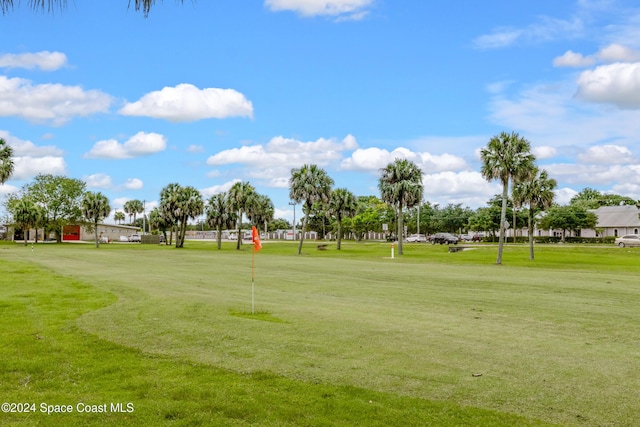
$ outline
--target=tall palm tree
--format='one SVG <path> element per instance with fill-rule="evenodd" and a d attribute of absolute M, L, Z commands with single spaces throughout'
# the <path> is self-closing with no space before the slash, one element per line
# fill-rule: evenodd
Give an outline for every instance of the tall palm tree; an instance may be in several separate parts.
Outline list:
<path fill-rule="evenodd" d="M 9 178 L 12 174 L 14 170 L 14 163 L 12 159 L 13 153 L 13 149 L 8 145 L 4 139 L 0 138 L 0 185 L 3 185 Z"/>
<path fill-rule="evenodd" d="M 204 209 L 204 201 L 199 191 L 195 188 L 191 186 L 183 187 L 176 183 L 168 184 L 161 192 L 160 199 L 160 211 L 165 219 L 177 228 L 176 237 L 176 248 L 182 248 L 184 244 L 187 224 L 189 219 L 194 219 L 203 213 Z"/>
<path fill-rule="evenodd" d="M 338 188 L 332 192 L 329 204 L 329 213 L 335 218 L 338 227 L 337 232 L 337 250 L 341 250 L 342 230 L 342 220 L 345 218 L 354 216 L 357 211 L 357 203 L 355 195 L 346 189 L 344 188 Z"/>
<path fill-rule="evenodd" d="M 99 247 L 98 231 L 98 223 L 108 216 L 111 210 L 108 198 L 100 192 L 86 192 L 83 197 L 81 205 L 82 214 L 87 221 L 91 223 L 94 229 L 95 237 L 95 243 L 96 247 Z"/>
<path fill-rule="evenodd" d="M 381 192 L 381 199 L 395 208 L 397 213 L 397 219 L 398 254 L 403 255 L 403 234 L 404 230 L 403 219 L 403 209 L 413 207 L 420 203 L 423 195 L 422 172 L 420 168 L 414 163 L 406 159 L 395 159 L 394 162 L 388 164 L 385 168 L 381 169 L 381 175 L 378 186 Z"/>
<path fill-rule="evenodd" d="M 239 250 L 242 242 L 242 232 L 241 228 L 243 216 L 252 210 L 254 199 L 257 193 L 254 187 L 248 182 L 236 182 L 230 189 L 227 196 L 229 207 L 236 215 L 237 233 L 237 245 L 236 249 Z"/>
<path fill-rule="evenodd" d="M 331 195 L 331 188 L 334 182 L 328 175 L 325 170 L 314 164 L 305 164 L 300 168 L 291 170 L 291 176 L 289 182 L 290 191 L 289 198 L 298 203 L 302 203 L 302 208 L 304 215 L 298 250 L 298 254 L 301 254 L 305 234 L 309 217 L 313 204 L 319 202 L 328 203 Z"/>
<path fill-rule="evenodd" d="M 499 135 L 492 137 L 485 148 L 481 150 L 481 156 L 482 164 L 481 173 L 484 178 L 489 181 L 497 179 L 501 182 L 503 187 L 501 216 L 499 234 L 499 246 L 496 264 L 501 264 L 504 243 L 509 182 L 511 180 L 517 181 L 522 180 L 531 175 L 535 167 L 535 157 L 531 152 L 531 146 L 529 141 L 514 132 L 510 134 L 503 132 Z"/>
<path fill-rule="evenodd" d="M 260 194 L 255 194 L 251 208 L 248 212 L 247 215 L 253 224 L 260 228 L 260 226 L 264 226 L 266 233 L 267 229 L 267 223 L 273 220 L 275 211 L 273 203 L 268 196 Z"/>
<path fill-rule="evenodd" d="M 38 222 L 40 213 L 39 208 L 32 200 L 27 197 L 21 197 L 23 198 L 13 200 L 9 205 L 9 209 L 12 214 L 14 222 L 23 230 L 24 245 L 26 246 L 28 242 L 28 238 L 29 230 L 33 227 L 35 227 Z"/>
<path fill-rule="evenodd" d="M 125 216 L 124 212 L 120 211 L 118 211 L 114 213 L 114 220 L 118 222 L 118 224 L 120 224 L 125 220 Z"/>
<path fill-rule="evenodd" d="M 236 219 L 236 215 L 230 208 L 226 191 L 211 196 L 207 203 L 206 211 L 206 221 L 209 226 L 216 229 L 216 237 L 218 249 L 221 250 L 222 230 L 232 227 L 235 223 Z"/>
<path fill-rule="evenodd" d="M 125 202 L 123 206 L 123 210 L 129 217 L 129 224 L 131 224 L 133 223 L 132 218 L 134 214 L 134 208 L 132 204 L 132 200 L 128 200 L 130 201 Z"/>
<path fill-rule="evenodd" d="M 529 204 L 528 221 L 529 251 L 529 259 L 534 260 L 534 222 L 537 212 L 546 210 L 552 205 L 555 195 L 553 191 L 557 185 L 556 180 L 549 178 L 546 170 L 541 171 L 536 168 L 533 177 L 529 180 L 518 182 L 513 189 L 513 199 L 520 204 Z"/>

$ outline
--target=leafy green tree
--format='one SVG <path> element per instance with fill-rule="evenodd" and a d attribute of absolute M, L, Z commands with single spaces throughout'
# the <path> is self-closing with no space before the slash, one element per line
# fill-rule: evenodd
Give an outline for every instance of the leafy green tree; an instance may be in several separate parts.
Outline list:
<path fill-rule="evenodd" d="M 57 242 L 61 242 L 62 236 L 62 230 L 65 225 L 79 222 L 82 218 L 81 205 L 82 198 L 85 191 L 86 184 L 82 180 L 60 176 L 56 176 L 48 174 L 40 174 L 35 177 L 34 181 L 23 188 L 23 193 L 26 195 L 43 209 L 43 214 L 48 228 L 54 230 Z"/>
<path fill-rule="evenodd" d="M 585 188 L 570 200 L 570 204 L 580 206 L 586 209 L 596 209 L 602 206 L 635 205 L 637 201 L 629 197 L 623 196 L 616 194 L 606 194 L 594 189 L 588 187 Z"/>
<path fill-rule="evenodd" d="M 291 176 L 289 182 L 289 186 L 290 190 L 289 197 L 297 203 L 302 203 L 302 209 L 304 216 L 299 245 L 298 250 L 298 254 L 302 254 L 302 248 L 304 239 L 304 235 L 307 229 L 309 218 L 314 203 L 328 203 L 331 196 L 331 188 L 334 182 L 323 169 L 314 164 L 310 165 L 306 164 L 299 168 L 295 168 L 291 170 Z"/>
<path fill-rule="evenodd" d="M 86 192 L 83 197 L 82 202 L 82 213 L 85 219 L 91 224 L 95 234 L 95 243 L 96 247 L 99 247 L 98 229 L 98 224 L 108 216 L 111 210 L 108 198 L 100 192 Z"/>
<path fill-rule="evenodd" d="M 3 185 L 9 178 L 12 174 L 14 170 L 14 163 L 12 158 L 13 154 L 13 149 L 8 145 L 4 139 L 0 138 L 0 185 Z"/>
<path fill-rule="evenodd" d="M 597 223 L 597 216 L 583 207 L 574 205 L 568 205 L 566 206 L 554 206 L 550 208 L 545 216 L 540 221 L 539 226 L 544 229 L 557 229 L 562 230 L 562 242 L 565 242 L 566 231 L 569 230 L 578 234 L 581 229 L 594 229 Z"/>
<path fill-rule="evenodd" d="M 514 132 L 510 134 L 503 132 L 499 135 L 492 137 L 485 148 L 481 150 L 481 156 L 482 164 L 481 173 L 486 180 L 491 181 L 496 179 L 500 181 L 503 187 L 501 217 L 500 221 L 498 253 L 496 264 L 502 264 L 502 256 L 505 239 L 506 214 L 510 180 L 517 181 L 522 180 L 531 175 L 535 165 L 535 158 L 531 151 L 531 146 L 529 141 Z"/>
<path fill-rule="evenodd" d="M 149 225 L 151 229 L 154 229 L 163 234 L 165 243 L 170 246 L 172 245 L 173 236 L 172 232 L 168 239 L 167 235 L 166 230 L 172 230 L 173 224 L 171 220 L 165 216 L 159 207 L 156 207 L 150 212 L 149 217 Z"/>
<path fill-rule="evenodd" d="M 24 245 L 27 245 L 29 230 L 36 227 L 37 224 L 41 215 L 41 208 L 30 199 L 27 197 L 23 197 L 18 199 L 13 199 L 9 201 L 8 206 L 9 210 L 13 217 L 13 220 L 17 226 L 23 230 Z"/>
<path fill-rule="evenodd" d="M 555 195 L 553 191 L 557 185 L 556 180 L 549 178 L 548 173 L 544 170 L 541 171 L 536 169 L 535 175 L 529 180 L 518 182 L 513 189 L 513 195 L 514 203 L 529 205 L 528 214 L 528 232 L 530 260 L 534 259 L 534 235 L 535 216 L 538 212 L 546 210 L 552 205 Z"/>
<path fill-rule="evenodd" d="M 422 172 L 416 164 L 406 159 L 397 159 L 393 162 L 388 164 L 385 168 L 381 169 L 381 174 L 378 185 L 381 192 L 381 199 L 395 208 L 397 215 L 398 254 L 403 255 L 403 233 L 404 229 L 403 218 L 403 212 L 404 208 L 410 208 L 421 202 L 423 193 L 422 176 Z"/>
<path fill-rule="evenodd" d="M 285 219 L 281 218 L 277 218 L 273 220 L 268 224 L 268 231 L 273 232 L 271 231 L 282 230 L 288 230 L 292 228 L 292 224 Z"/>
<path fill-rule="evenodd" d="M 343 233 L 342 226 L 343 219 L 354 216 L 357 209 L 357 203 L 354 194 L 349 191 L 345 188 L 340 188 L 333 190 L 328 207 L 330 215 L 334 218 L 337 224 L 337 249 L 341 250 L 341 242 Z"/>
<path fill-rule="evenodd" d="M 500 226 L 500 218 L 501 208 L 494 205 L 489 205 L 491 206 L 478 208 L 474 214 L 468 219 L 468 226 L 470 230 L 481 231 L 489 231 L 491 234 L 493 239 L 498 231 Z"/>
<path fill-rule="evenodd" d="M 222 231 L 224 229 L 231 228 L 235 223 L 237 219 L 236 215 L 230 207 L 227 194 L 226 192 L 221 192 L 210 197 L 205 211 L 207 224 L 211 227 L 217 230 L 217 245 L 219 250 L 221 249 Z"/>
<path fill-rule="evenodd" d="M 249 214 L 254 206 L 254 200 L 257 194 L 255 188 L 248 182 L 236 182 L 230 189 L 228 193 L 228 203 L 231 210 L 236 214 L 237 234 L 237 242 L 236 249 L 239 250 L 242 243 L 242 221 L 243 215 Z"/>
<path fill-rule="evenodd" d="M 183 248 L 188 219 L 194 219 L 203 213 L 204 209 L 204 202 L 202 196 L 198 190 L 191 186 L 183 187 L 176 183 L 172 183 L 163 188 L 160 195 L 160 210 L 162 214 L 176 229 L 176 248 Z"/>
<path fill-rule="evenodd" d="M 448 204 L 446 207 L 442 208 L 437 207 L 437 215 L 440 225 L 440 230 L 458 234 L 461 230 L 467 228 L 469 219 L 473 215 L 473 211 L 467 207 L 463 207 L 462 204 Z"/>
<path fill-rule="evenodd" d="M 51 11 L 57 7 L 63 11 L 67 5 L 67 0 L 29 0 L 28 3 L 31 8 L 35 10 L 46 10 Z M 145 17 L 147 17 L 152 7 L 156 2 L 156 0 L 133 0 L 133 4 L 136 11 L 142 10 Z M 14 8 L 14 0 L 0 0 L 0 10 L 4 14 Z M 128 7 L 132 5 L 132 0 L 128 0 Z"/>

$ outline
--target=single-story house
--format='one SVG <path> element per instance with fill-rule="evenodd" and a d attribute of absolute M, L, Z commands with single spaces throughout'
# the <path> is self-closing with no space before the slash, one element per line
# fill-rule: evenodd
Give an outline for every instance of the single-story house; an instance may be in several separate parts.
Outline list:
<path fill-rule="evenodd" d="M 139 232 L 139 227 L 113 224 L 98 224 L 98 237 L 108 238 L 111 241 L 118 241 L 121 235 L 128 237 Z M 68 225 L 63 228 L 62 241 L 95 241 L 95 231 L 89 231 L 88 227 L 81 225 Z M 17 240 L 24 241 L 23 229 L 17 228 L 12 224 L 7 224 L 7 240 Z M 54 238 L 54 233 L 50 231 L 49 235 L 45 238 L 43 229 L 37 229 L 37 240 L 42 241 Z M 27 240 L 32 241 L 36 240 L 36 229 L 30 229 L 27 234 Z"/>
<path fill-rule="evenodd" d="M 603 206 L 590 211 L 596 214 L 598 218 L 596 230 L 582 230 L 581 237 L 604 237 L 611 236 L 616 237 L 628 234 L 640 234 L 640 211 L 635 205 L 623 205 L 619 206 Z"/>

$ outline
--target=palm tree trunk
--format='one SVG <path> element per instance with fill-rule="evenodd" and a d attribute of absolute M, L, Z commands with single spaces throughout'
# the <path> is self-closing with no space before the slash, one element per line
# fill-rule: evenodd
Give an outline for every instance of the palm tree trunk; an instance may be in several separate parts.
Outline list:
<path fill-rule="evenodd" d="M 237 230 L 237 244 L 236 249 L 239 251 L 242 243 L 241 228 L 241 224 L 243 213 L 242 211 L 239 211 L 238 217 Z"/>
<path fill-rule="evenodd" d="M 99 247 L 98 230 L 98 225 L 97 220 L 94 224 L 95 243 L 97 249 Z"/>
<path fill-rule="evenodd" d="M 508 191 L 508 181 L 503 184 L 502 204 L 500 225 L 498 246 L 498 254 L 496 264 L 502 264 L 502 258 L 503 248 L 505 236 L 505 226 L 507 205 Z"/>
<path fill-rule="evenodd" d="M 533 210 L 531 204 L 529 208 L 528 223 L 529 245 L 529 251 L 530 253 L 529 258 L 530 260 L 534 260 L 534 235 L 533 237 L 534 230 L 533 223 L 534 225 Z"/>
<path fill-rule="evenodd" d="M 341 224 L 341 220 L 339 219 L 337 220 L 338 226 L 337 234 L 338 232 L 337 239 L 337 250 L 340 250 L 341 248 L 342 229 Z"/>
<path fill-rule="evenodd" d="M 398 239 L 398 255 L 403 255 L 403 235 L 404 231 L 403 220 L 403 215 L 402 206 L 400 206 L 398 210 L 398 235 L 397 233 Z"/>
<path fill-rule="evenodd" d="M 516 209 L 515 204 L 514 202 L 513 211 L 513 221 L 512 225 L 513 235 L 513 242 L 515 245 L 516 241 Z"/>
<path fill-rule="evenodd" d="M 305 213 L 305 216 L 303 221 L 303 225 L 302 227 L 298 251 L 299 256 L 301 254 L 304 238 L 304 233 L 305 235 L 307 225 L 308 217 L 310 209 L 307 209 L 307 213 Z"/>
<path fill-rule="evenodd" d="M 218 250 L 220 250 L 221 249 L 222 227 L 220 224 L 217 228 L 217 236 L 216 234 L 217 246 Z"/>

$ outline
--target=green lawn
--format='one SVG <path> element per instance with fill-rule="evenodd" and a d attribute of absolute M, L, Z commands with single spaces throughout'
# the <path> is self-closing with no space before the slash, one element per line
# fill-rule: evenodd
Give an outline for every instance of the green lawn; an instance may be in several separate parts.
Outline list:
<path fill-rule="evenodd" d="M 255 315 L 251 314 L 251 246 L 237 252 L 230 243 L 219 252 L 213 243 L 187 242 L 184 249 L 134 245 L 36 245 L 34 249 L 10 243 L 0 244 L 0 342 L 0 401 L 37 403 L 36 413 L 0 413 L 0 425 L 160 425 L 403 425 L 635 425 L 640 409 L 635 393 L 640 387 L 640 279 L 640 250 L 562 245 L 536 246 L 536 261 L 528 261 L 528 247 L 507 245 L 502 266 L 495 266 L 496 247 L 481 245 L 472 250 L 450 254 L 443 245 L 405 245 L 405 256 L 390 259 L 390 244 L 344 242 L 342 252 L 332 244 L 322 252 L 310 241 L 300 257 L 294 244 L 266 242 L 255 258 Z M 133 413 L 77 413 L 77 403 L 96 404 L 132 403 Z M 39 409 L 41 404 L 73 405 L 74 413 L 43 415 Z"/>

